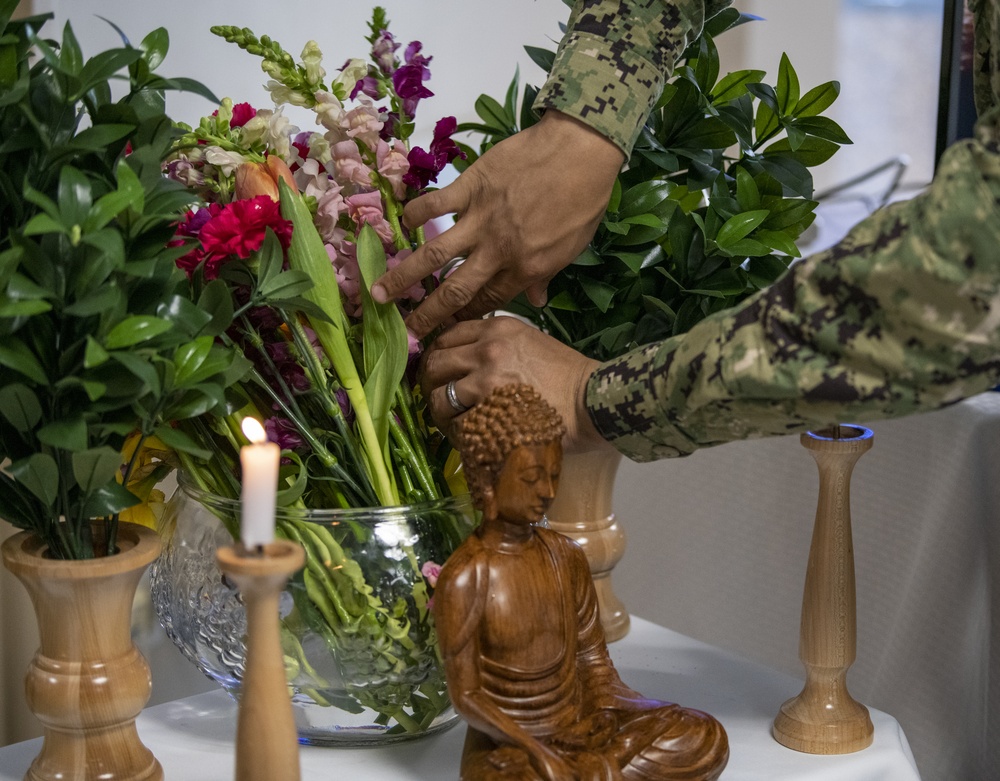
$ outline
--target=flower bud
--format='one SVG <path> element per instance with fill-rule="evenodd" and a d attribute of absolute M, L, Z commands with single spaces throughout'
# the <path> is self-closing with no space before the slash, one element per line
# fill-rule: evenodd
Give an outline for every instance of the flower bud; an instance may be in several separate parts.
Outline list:
<path fill-rule="evenodd" d="M 235 192 L 237 199 L 248 199 L 267 194 L 273 201 L 279 201 L 279 194 L 278 181 L 282 179 L 297 192 L 298 190 L 291 172 L 287 165 L 277 155 L 270 155 L 264 163 L 248 162 L 241 165 L 237 168 L 235 176 Z"/>

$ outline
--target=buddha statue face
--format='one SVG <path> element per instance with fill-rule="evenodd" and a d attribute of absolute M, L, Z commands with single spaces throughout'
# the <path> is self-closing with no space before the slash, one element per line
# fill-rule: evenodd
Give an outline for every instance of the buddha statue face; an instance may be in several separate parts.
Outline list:
<path fill-rule="evenodd" d="M 492 510 L 496 516 L 508 522 L 527 525 L 541 522 L 556 495 L 559 479 L 562 457 L 561 442 L 557 440 L 544 444 L 527 444 L 516 447 L 506 458 L 497 477 L 492 492 Z"/>

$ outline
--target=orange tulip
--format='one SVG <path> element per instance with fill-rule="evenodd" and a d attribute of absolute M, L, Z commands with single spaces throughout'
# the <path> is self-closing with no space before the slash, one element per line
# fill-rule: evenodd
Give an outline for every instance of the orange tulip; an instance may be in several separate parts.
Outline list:
<path fill-rule="evenodd" d="M 262 195 L 266 195 L 276 202 L 279 198 L 278 180 L 283 179 L 295 192 L 299 192 L 292 173 L 283 160 L 275 155 L 270 155 L 264 163 L 249 162 L 241 164 L 237 169 L 235 175 L 235 194 L 238 199 L 248 199 Z"/>

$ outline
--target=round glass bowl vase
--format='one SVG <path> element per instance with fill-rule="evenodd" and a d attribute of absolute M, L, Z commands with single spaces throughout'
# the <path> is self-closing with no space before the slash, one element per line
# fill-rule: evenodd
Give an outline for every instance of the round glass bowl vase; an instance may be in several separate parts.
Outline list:
<path fill-rule="evenodd" d="M 343 510 L 277 510 L 277 534 L 304 544 L 307 565 L 290 580 L 280 600 L 282 648 L 300 742 L 318 745 L 357 745 L 402 740 L 426 735 L 449 726 L 458 718 L 449 702 L 429 607 L 439 567 L 475 525 L 475 513 L 468 494 L 410 506 Z M 149 571 L 153 603 L 167 634 L 189 660 L 238 700 L 244 666 L 246 618 L 240 594 L 216 567 L 216 548 L 233 544 L 233 533 L 238 528 L 239 502 L 200 491 L 182 474 L 163 517 L 164 551 Z"/>

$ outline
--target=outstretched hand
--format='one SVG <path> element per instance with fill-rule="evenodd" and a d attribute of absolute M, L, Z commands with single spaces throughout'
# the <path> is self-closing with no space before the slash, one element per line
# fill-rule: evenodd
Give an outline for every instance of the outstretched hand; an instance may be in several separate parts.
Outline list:
<path fill-rule="evenodd" d="M 452 184 L 411 201 L 404 209 L 404 223 L 412 229 L 435 217 L 454 213 L 459 220 L 373 284 L 372 295 L 379 302 L 395 299 L 413 285 L 456 258 L 466 258 L 406 320 L 412 334 L 421 339 L 442 323 L 476 318 L 502 307 L 524 290 L 533 305 L 545 304 L 547 285 L 554 275 L 577 257 L 590 241 L 604 212 L 624 155 L 614 144 L 578 120 L 549 109 L 538 123 L 493 146 Z"/>
<path fill-rule="evenodd" d="M 586 409 L 586 386 L 591 375 L 601 364 L 513 317 L 498 317 L 460 322 L 448 328 L 437 337 L 422 359 L 421 386 L 433 419 L 442 430 L 449 434 L 459 414 L 447 398 L 447 384 L 453 381 L 456 401 L 469 408 L 490 394 L 495 388 L 512 383 L 525 383 L 534 386 L 559 413 L 568 429 L 563 443 L 565 452 L 579 452 L 612 447 L 596 430 Z"/>

